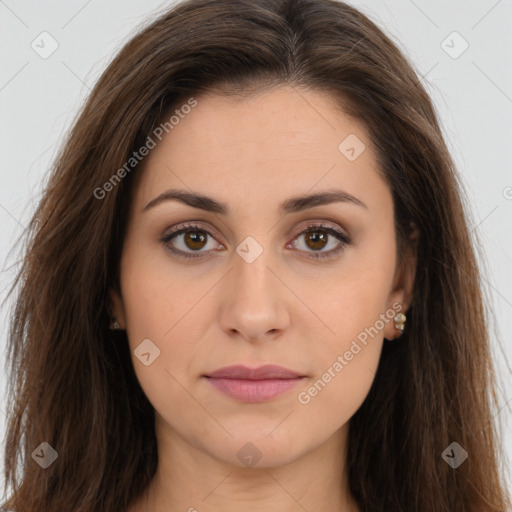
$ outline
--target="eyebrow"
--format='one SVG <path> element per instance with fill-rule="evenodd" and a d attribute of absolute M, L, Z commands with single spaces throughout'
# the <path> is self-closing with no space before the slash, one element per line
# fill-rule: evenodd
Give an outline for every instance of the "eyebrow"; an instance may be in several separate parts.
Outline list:
<path fill-rule="evenodd" d="M 304 196 L 293 197 L 286 200 L 279 205 L 279 212 L 283 214 L 299 212 L 314 207 L 338 202 L 342 202 L 356 205 L 369 209 L 362 201 L 350 194 L 340 189 L 331 189 L 326 191 Z M 210 197 L 200 194 L 178 189 L 169 189 L 153 199 L 144 207 L 143 212 L 155 207 L 164 202 L 172 200 L 177 200 L 189 206 L 210 212 L 228 216 L 230 212 L 229 206 Z"/>

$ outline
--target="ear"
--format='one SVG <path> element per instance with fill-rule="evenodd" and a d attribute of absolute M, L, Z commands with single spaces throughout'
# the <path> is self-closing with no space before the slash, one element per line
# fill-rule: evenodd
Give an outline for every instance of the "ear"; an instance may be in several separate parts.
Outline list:
<path fill-rule="evenodd" d="M 400 303 L 402 309 L 396 312 L 406 313 L 410 306 L 413 298 L 415 276 L 417 261 L 417 247 L 420 234 L 419 230 L 415 224 L 411 224 L 411 231 L 409 237 L 410 243 L 406 253 L 402 255 L 402 262 L 396 269 L 391 292 L 388 301 L 388 308 L 393 310 L 392 305 L 396 302 Z M 387 323 L 384 332 L 384 337 L 390 341 L 400 335 L 400 331 L 395 326 L 393 321 Z"/>
<path fill-rule="evenodd" d="M 113 287 L 109 289 L 108 298 L 109 296 L 109 306 L 108 310 L 111 317 L 115 318 L 115 320 L 119 325 L 121 329 L 125 329 L 126 324 L 124 306 L 120 291 L 119 291 Z"/>

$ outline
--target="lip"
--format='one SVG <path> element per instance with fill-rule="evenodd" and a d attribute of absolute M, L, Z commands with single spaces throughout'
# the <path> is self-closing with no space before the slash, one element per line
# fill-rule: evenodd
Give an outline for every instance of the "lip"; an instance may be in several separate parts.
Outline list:
<path fill-rule="evenodd" d="M 207 374 L 205 377 L 218 378 L 252 380 L 275 379 L 290 379 L 300 377 L 305 377 L 305 375 L 299 373 L 281 366 L 271 364 L 267 364 L 256 368 L 252 368 L 242 365 L 236 365 L 224 367 Z"/>
<path fill-rule="evenodd" d="M 252 368 L 241 365 L 235 365 L 222 368 L 203 376 L 212 385 L 221 392 L 235 399 L 245 402 L 253 403 L 266 401 L 284 393 L 294 387 L 300 382 L 304 380 L 306 376 L 295 371 L 276 365 L 266 365 L 256 368 Z"/>

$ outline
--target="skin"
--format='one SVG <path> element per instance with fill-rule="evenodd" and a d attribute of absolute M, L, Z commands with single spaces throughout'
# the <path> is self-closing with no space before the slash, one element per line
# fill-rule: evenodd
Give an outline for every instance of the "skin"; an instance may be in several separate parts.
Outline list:
<path fill-rule="evenodd" d="M 390 319 L 308 404 L 298 402 L 298 394 L 309 389 L 366 328 L 371 327 L 397 301 L 405 314 L 411 301 L 416 254 L 404 254 L 404 265 L 398 266 L 391 191 L 376 171 L 377 165 L 365 126 L 341 112 L 329 94 L 283 86 L 242 100 L 211 93 L 197 98 L 198 103 L 146 157 L 144 171 L 138 175 L 121 260 L 120 291 L 110 290 L 112 311 L 121 328 L 126 329 L 137 378 L 155 410 L 160 465 L 147 493 L 130 508 L 130 512 L 199 511 L 359 511 L 347 487 L 345 465 L 349 420 L 362 404 L 373 383 L 384 339 L 392 340 L 401 334 Z M 218 392 L 202 375 L 227 365 L 242 364 L 253 367 L 271 362 L 308 375 L 298 386 L 267 402 L 243 403 Z M 367 208 L 348 202 L 337 202 L 282 216 L 277 206 L 288 198 L 332 189 L 339 188 L 361 200 Z M 229 216 L 207 212 L 171 199 L 143 212 L 144 206 L 169 188 L 180 188 L 210 196 L 228 205 Z M 166 244 L 203 257 L 186 259 L 171 254 L 161 240 L 170 227 L 193 221 L 212 234 L 202 243 L 187 242 L 181 234 Z M 316 261 L 315 254 L 336 249 L 341 242 L 329 234 L 327 244 L 317 245 L 303 232 L 309 224 L 321 222 L 351 236 L 351 243 L 331 257 Z M 349 161 L 337 148 L 349 134 L 355 134 L 367 147 L 355 161 Z M 161 354 L 147 367 L 132 353 L 147 338 L 159 348 Z M 251 264 L 244 260 L 235 250 L 250 235 L 264 250 Z M 262 458 L 251 468 L 236 456 L 248 441 L 256 447 Z"/>

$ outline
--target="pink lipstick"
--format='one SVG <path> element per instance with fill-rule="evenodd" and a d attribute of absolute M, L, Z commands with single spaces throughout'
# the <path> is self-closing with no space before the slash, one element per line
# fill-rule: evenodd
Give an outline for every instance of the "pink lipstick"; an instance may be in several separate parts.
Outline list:
<path fill-rule="evenodd" d="M 306 376 L 283 367 L 275 365 L 266 365 L 256 368 L 251 368 L 240 365 L 235 365 L 222 368 L 203 376 L 217 389 L 232 398 L 242 401 L 253 403 L 267 401 L 291 389 L 304 379 Z"/>

